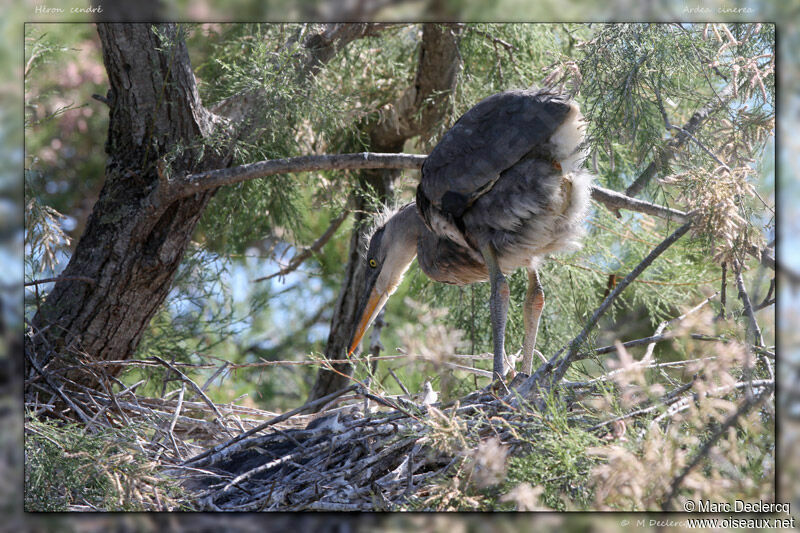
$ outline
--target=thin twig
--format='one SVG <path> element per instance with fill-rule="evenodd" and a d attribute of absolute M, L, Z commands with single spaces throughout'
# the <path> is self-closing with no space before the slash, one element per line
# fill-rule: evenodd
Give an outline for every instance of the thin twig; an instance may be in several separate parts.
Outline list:
<path fill-rule="evenodd" d="M 204 392 L 208 387 L 227 367 L 229 363 L 226 361 L 221 365 L 217 369 L 206 381 L 201 388 Z"/>
<path fill-rule="evenodd" d="M 748 318 L 748 328 L 753 339 L 755 345 L 762 348 L 765 346 L 763 337 L 761 331 L 754 314 L 752 305 L 744 284 L 741 272 L 741 267 L 737 264 L 735 267 L 735 272 L 737 287 L 739 292 L 739 296 L 743 304 L 745 313 Z"/>
<path fill-rule="evenodd" d="M 389 373 L 394 379 L 398 384 L 406 396 L 411 397 L 411 395 L 407 388 L 397 376 L 392 368 L 389 368 L 388 371 Z"/>
<path fill-rule="evenodd" d="M 511 56 L 511 52 L 515 51 L 516 47 L 510 43 L 481 30 L 476 29 L 470 25 L 464 25 L 462 24 L 458 26 L 466 26 L 467 30 L 477 34 L 489 40 L 494 44 L 501 45 Z"/>
<path fill-rule="evenodd" d="M 726 171 L 730 174 L 730 167 L 725 163 L 721 159 L 702 143 L 691 133 L 678 126 L 672 125 L 670 127 L 677 130 L 686 135 L 711 157 Z"/>
<path fill-rule="evenodd" d="M 776 302 L 776 298 L 771 298 L 773 299 L 763 301 L 763 302 L 754 307 L 753 311 L 759 311 L 765 308 L 774 305 Z"/>
<path fill-rule="evenodd" d="M 182 381 L 174 415 L 168 429 L 168 434 L 174 447 L 177 459 L 182 462 L 183 458 L 178 447 L 174 434 L 174 430 L 182 409 L 186 383 Z"/>
<path fill-rule="evenodd" d="M 419 421 L 419 418 L 407 410 L 400 406 L 394 402 L 380 396 L 372 394 L 363 389 L 358 393 L 363 396 L 392 409 L 398 411 L 402 413 L 408 417 Z"/>
<path fill-rule="evenodd" d="M 735 263 L 736 280 L 740 298 L 742 300 L 745 313 L 748 319 L 748 330 L 753 339 L 753 345 L 755 349 L 764 349 L 765 345 L 761 330 L 756 319 L 754 311 L 741 274 L 741 264 Z M 774 381 L 775 376 L 771 361 L 763 354 L 759 354 L 771 377 Z M 752 371 L 749 361 L 745 364 L 745 374 L 752 380 Z"/>
<path fill-rule="evenodd" d="M 676 339 L 676 335 L 667 333 L 668 334 L 655 335 L 629 341 L 619 344 L 624 348 L 628 348 Z M 613 353 L 618 351 L 618 345 L 608 345 L 589 352 L 583 352 L 576 355 L 574 359 L 575 362 L 587 359 L 593 356 Z M 695 340 L 726 343 L 729 341 L 723 338 L 710 336 L 702 334 L 693 333 L 688 336 Z"/>
<path fill-rule="evenodd" d="M 177 374 L 183 382 L 188 383 L 194 390 L 212 410 L 217 417 L 219 422 L 226 431 L 224 423 L 225 417 L 220 412 L 215 405 L 205 393 L 196 383 L 170 363 L 157 356 L 153 356 L 153 359 Z"/>
<path fill-rule="evenodd" d="M 477 376 L 481 376 L 491 378 L 493 377 L 493 373 L 489 371 L 457 364 L 444 361 L 443 365 L 449 368 L 456 370 L 464 371 L 473 374 Z"/>
<path fill-rule="evenodd" d="M 84 276 L 60 276 L 50 278 L 35 280 L 24 283 L 24 286 L 36 286 L 42 284 L 64 281 L 82 281 L 94 285 L 96 282 L 96 280 L 92 278 Z"/>
<path fill-rule="evenodd" d="M 659 363 L 642 364 L 642 361 L 637 361 L 628 367 L 617 369 L 587 381 L 577 382 L 567 382 L 562 385 L 568 389 L 579 389 L 592 387 L 596 384 L 606 382 L 615 375 L 622 374 L 631 370 L 634 368 L 649 369 L 667 368 L 679 366 L 684 366 L 703 361 L 711 361 L 717 359 L 716 355 L 707 357 Z"/>
<path fill-rule="evenodd" d="M 718 440 L 732 427 L 737 424 L 739 417 L 747 414 L 751 409 L 760 405 L 769 397 L 774 388 L 774 385 L 764 387 L 764 391 L 756 397 L 747 397 L 738 408 L 717 430 L 705 443 L 679 475 L 672 481 L 670 491 L 665 500 L 662 509 L 666 511 L 674 510 L 673 501 L 677 495 L 679 489 L 685 478 L 709 453 Z"/>
<path fill-rule="evenodd" d="M 86 414 L 63 392 L 62 387 L 55 384 L 51 378 L 50 374 L 44 371 L 35 360 L 35 358 L 25 349 L 25 356 L 38 374 L 40 374 L 49 388 L 61 398 L 84 422 L 91 433 L 97 433 L 98 430 Z"/>
<path fill-rule="evenodd" d="M 688 402 L 697 401 L 703 397 L 708 397 L 721 394 L 733 390 L 746 388 L 751 384 L 743 382 L 717 387 L 701 394 L 695 393 L 681 397 L 680 395 L 690 389 L 695 379 L 681 386 L 677 389 L 664 396 L 654 404 L 649 406 L 638 409 L 599 423 L 589 428 L 587 431 L 594 431 L 618 421 L 629 419 L 655 411 L 665 406 L 670 406 L 670 410 L 653 420 L 652 424 L 661 419 L 665 415 L 674 414 L 680 411 L 673 407 L 681 402 Z M 752 382 L 752 386 L 757 389 L 774 386 L 774 381 L 770 380 L 759 380 Z"/>
<path fill-rule="evenodd" d="M 774 304 L 776 300 L 772 296 L 775 289 L 775 277 L 771 277 L 770 283 L 768 291 L 762 302 L 755 307 L 754 310 L 757 311 L 764 308 Z"/>
<path fill-rule="evenodd" d="M 327 243 L 351 212 L 345 209 L 341 214 L 334 219 L 324 233 L 309 247 L 303 249 L 293 256 L 288 265 L 282 268 L 278 272 L 253 280 L 256 282 L 264 281 L 277 277 L 282 277 L 298 268 L 302 263 L 313 255 L 319 252 L 323 246 Z"/>
<path fill-rule="evenodd" d="M 546 378 L 553 384 L 560 380 L 577 357 L 580 346 L 584 343 L 602 315 L 608 310 L 613 302 L 627 287 L 636 278 L 658 257 L 681 237 L 691 229 L 693 223 L 689 221 L 677 229 L 648 254 L 614 289 L 595 311 L 580 333 L 573 339 L 567 347 L 560 350 L 546 363 L 540 366 L 533 375 L 529 378 L 519 387 L 518 392 L 523 398 L 530 399 L 537 390 L 544 385 Z M 559 357 L 566 349 L 566 353 L 563 358 Z"/>
<path fill-rule="evenodd" d="M 625 194 L 631 197 L 638 196 L 659 170 L 669 162 L 676 152 L 686 141 L 688 137 L 685 133 L 695 133 L 700 126 L 708 117 L 714 111 L 728 100 L 733 94 L 734 84 L 730 83 L 716 96 L 720 103 L 713 99 L 694 113 L 687 123 L 683 125 L 681 133 L 666 143 L 661 150 L 656 152 L 654 159 L 631 185 L 626 189 Z"/>

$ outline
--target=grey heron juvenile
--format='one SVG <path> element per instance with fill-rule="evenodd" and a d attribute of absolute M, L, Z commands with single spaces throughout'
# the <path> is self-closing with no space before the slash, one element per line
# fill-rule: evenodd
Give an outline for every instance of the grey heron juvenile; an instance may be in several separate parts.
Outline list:
<path fill-rule="evenodd" d="M 494 348 L 493 375 L 501 380 L 507 372 L 504 341 L 509 295 L 506 275 L 518 268 L 527 268 L 529 284 L 524 304 L 525 333 L 522 352 L 522 371 L 530 375 L 540 316 L 544 305 L 544 295 L 537 269 L 545 253 L 578 248 L 584 232 L 582 223 L 588 209 L 592 176 L 582 169 L 585 122 L 576 103 L 567 96 L 547 90 L 511 90 L 487 97 L 461 117 L 443 137 L 424 162 L 415 202 L 404 205 L 373 232 L 366 254 L 366 278 L 348 353 L 354 352 L 365 332 L 395 290 L 415 256 L 422 271 L 434 281 L 460 285 L 489 281 L 491 285 L 490 306 Z"/>

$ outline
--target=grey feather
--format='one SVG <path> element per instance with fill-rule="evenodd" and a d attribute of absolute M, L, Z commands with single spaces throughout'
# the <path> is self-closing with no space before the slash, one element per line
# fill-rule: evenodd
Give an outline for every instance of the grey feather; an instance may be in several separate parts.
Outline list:
<path fill-rule="evenodd" d="M 564 120 L 570 110 L 569 104 L 564 96 L 545 91 L 529 90 L 513 90 L 493 95 L 483 100 L 461 117 L 443 137 L 425 161 L 419 188 L 433 207 L 444 213 L 459 217 L 484 193 L 489 190 L 504 171 L 512 167 L 525 157 L 531 155 L 539 157 L 548 156 L 546 143 Z"/>

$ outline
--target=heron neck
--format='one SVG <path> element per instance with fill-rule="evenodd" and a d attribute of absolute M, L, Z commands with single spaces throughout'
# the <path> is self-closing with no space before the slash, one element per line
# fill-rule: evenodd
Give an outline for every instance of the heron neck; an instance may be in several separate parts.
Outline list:
<path fill-rule="evenodd" d="M 404 205 L 387 223 L 384 238 L 389 240 L 389 246 L 384 268 L 387 269 L 387 279 L 392 291 L 397 287 L 406 271 L 417 255 L 417 242 L 425 229 L 424 222 L 417 211 L 415 203 Z"/>
<path fill-rule="evenodd" d="M 402 206 L 399 211 L 392 217 L 391 222 L 395 230 L 391 232 L 392 238 L 396 239 L 395 246 L 408 250 L 411 256 L 408 261 L 410 263 L 416 254 L 416 249 L 418 240 L 427 229 L 424 222 L 419 213 L 414 202 Z"/>

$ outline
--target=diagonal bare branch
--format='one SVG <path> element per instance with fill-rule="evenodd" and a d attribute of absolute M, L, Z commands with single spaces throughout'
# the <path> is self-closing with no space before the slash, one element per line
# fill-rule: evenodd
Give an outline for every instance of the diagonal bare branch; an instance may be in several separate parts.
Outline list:
<path fill-rule="evenodd" d="M 654 159 L 631 185 L 626 189 L 625 194 L 631 197 L 638 196 L 656 174 L 660 170 L 670 162 L 678 148 L 685 144 L 711 114 L 725 104 L 733 95 L 734 83 L 729 83 L 719 93 L 716 97 L 694 113 L 683 127 L 674 127 L 679 130 L 679 134 L 668 141 Z"/>
<path fill-rule="evenodd" d="M 281 277 L 297 269 L 303 262 L 314 254 L 319 252 L 322 247 L 327 243 L 351 212 L 345 209 L 339 216 L 334 219 L 324 233 L 309 247 L 303 249 L 293 256 L 288 265 L 282 268 L 278 272 L 253 280 L 259 282 L 271 279 L 275 277 Z"/>
<path fill-rule="evenodd" d="M 774 384 L 765 386 L 763 391 L 757 396 L 753 396 L 747 397 L 738 408 L 717 430 L 712 436 L 695 455 L 690 462 L 672 482 L 670 491 L 664 501 L 662 509 L 667 511 L 674 510 L 673 501 L 677 495 L 679 489 L 685 478 L 709 453 L 721 436 L 727 434 L 729 428 L 734 427 L 737 423 L 739 418 L 747 414 L 751 409 L 760 405 L 769 397 L 774 389 Z"/>
<path fill-rule="evenodd" d="M 605 299 L 595 311 L 580 333 L 573 339 L 567 347 L 561 349 L 546 363 L 540 366 L 517 390 L 523 398 L 532 399 L 539 390 L 550 388 L 545 383 L 555 384 L 562 378 L 570 366 L 579 356 L 578 350 L 585 341 L 601 317 L 611 306 L 613 302 L 631 282 L 635 279 L 659 256 L 689 230 L 692 226 L 692 220 L 682 225 L 650 252 L 616 287 Z M 561 356 L 566 351 L 565 356 Z"/>

